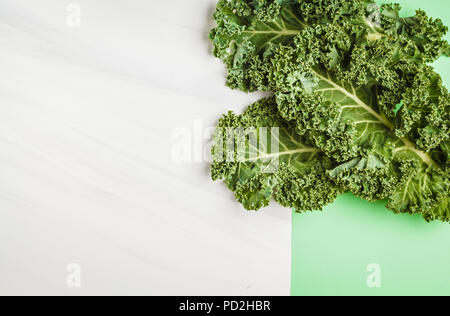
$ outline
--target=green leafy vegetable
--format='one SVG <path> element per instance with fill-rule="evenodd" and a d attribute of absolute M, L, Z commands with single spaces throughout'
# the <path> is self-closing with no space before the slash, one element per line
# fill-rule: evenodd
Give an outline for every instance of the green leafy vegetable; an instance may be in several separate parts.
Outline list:
<path fill-rule="evenodd" d="M 214 54 L 225 62 L 228 70 L 227 85 L 245 91 L 272 91 L 275 98 L 253 106 L 241 117 L 246 118 L 245 128 L 284 125 L 281 142 L 289 136 L 301 138 L 300 144 L 307 144 L 315 149 L 314 162 L 320 166 L 316 173 L 294 166 L 296 176 L 310 174 L 316 177 L 320 174 L 321 183 L 334 187 L 333 199 L 338 192 L 349 191 L 371 201 L 389 199 L 388 208 L 398 213 L 422 214 L 426 220 L 450 221 L 450 210 L 448 205 L 449 185 L 449 130 L 450 96 L 439 75 L 427 64 L 448 53 L 449 45 L 443 38 L 448 28 L 439 20 L 430 19 L 419 9 L 414 17 L 400 18 L 398 5 L 383 5 L 379 10 L 369 1 L 314 0 L 280 1 L 220 0 L 215 17 L 218 26 L 209 34 L 214 46 Z M 308 210 L 332 201 L 315 199 L 308 185 L 291 187 L 292 175 L 282 172 L 288 167 L 292 172 L 292 165 L 284 160 L 281 164 L 281 171 L 269 176 L 245 170 L 260 170 L 265 164 L 259 161 L 233 163 L 228 170 L 221 164 L 213 166 L 213 177 L 223 179 L 247 209 L 256 209 L 266 205 L 272 197 L 283 205 Z M 258 184 L 252 179 L 248 186 L 240 186 L 243 181 L 238 171 L 242 166 L 245 174 L 258 174 Z M 265 113 L 263 108 L 269 108 L 277 122 L 248 119 Z M 316 186 L 316 196 L 325 196 L 322 186 Z M 291 143 L 287 148 L 293 152 L 300 149 Z M 298 155 L 296 159 L 305 159 L 304 155 Z M 224 171 L 218 176 L 216 169 Z"/>
<path fill-rule="evenodd" d="M 398 67 L 434 61 L 443 54 L 449 51 L 449 44 L 442 39 L 447 30 L 441 20 L 429 19 L 423 11 L 418 10 L 415 16 L 407 18 L 399 18 L 399 5 L 383 5 L 380 10 L 380 25 L 378 26 L 373 22 L 368 10 L 374 3 L 365 0 L 219 0 L 214 16 L 218 26 L 209 33 L 214 46 L 214 54 L 225 62 L 229 72 L 227 82 L 230 87 L 246 91 L 271 90 L 270 78 L 273 74 L 271 54 L 278 44 L 298 46 L 307 44 L 306 48 L 318 53 L 322 63 L 332 65 L 347 58 L 352 45 L 361 43 L 369 46 L 366 51 L 363 47 L 358 51 L 364 55 L 373 54 L 368 69 L 374 75 L 381 74 L 382 69 L 393 64 L 399 64 Z M 383 66 L 378 72 L 379 66 Z"/>
<path fill-rule="evenodd" d="M 246 209 L 252 210 L 267 206 L 272 198 L 284 206 L 293 207 L 299 210 L 321 210 L 323 206 L 334 201 L 339 191 L 335 184 L 327 177 L 326 170 L 332 167 L 330 159 L 323 155 L 306 137 L 296 134 L 294 126 L 280 117 L 274 98 L 267 98 L 252 105 L 241 115 L 237 115 L 231 112 L 221 118 L 214 136 L 212 176 L 214 180 L 221 179 L 235 194 L 237 200 L 241 202 Z M 274 143 L 278 144 L 275 149 Z"/>

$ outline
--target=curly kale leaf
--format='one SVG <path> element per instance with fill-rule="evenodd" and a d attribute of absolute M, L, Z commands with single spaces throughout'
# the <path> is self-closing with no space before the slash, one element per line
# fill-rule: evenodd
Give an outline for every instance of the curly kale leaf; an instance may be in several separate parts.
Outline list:
<path fill-rule="evenodd" d="M 448 194 L 448 151 L 444 151 L 449 137 L 449 94 L 438 74 L 429 66 L 419 65 L 405 69 L 377 62 L 374 56 L 386 61 L 384 57 L 371 50 L 375 43 L 350 46 L 351 40 L 341 28 L 334 26 L 318 26 L 313 29 L 304 29 L 301 37 L 297 37 L 291 45 L 280 45 L 272 52 L 273 68 L 272 80 L 280 112 L 284 119 L 295 122 L 297 132 L 308 135 L 317 147 L 329 157 L 342 164 L 328 174 L 339 185 L 368 200 L 390 199 L 389 207 L 396 212 L 421 213 L 428 219 L 433 218 L 446 219 L 449 213 L 448 204 L 444 203 Z M 341 50 L 347 50 L 349 59 L 329 59 L 330 47 L 337 47 Z M 426 185 L 421 191 L 417 184 Z M 340 46 L 329 46 L 332 42 Z M 418 194 L 406 194 L 414 191 Z"/>
<path fill-rule="evenodd" d="M 415 16 L 409 17 L 400 17 L 400 5 L 396 4 L 384 4 L 381 8 L 381 27 L 385 35 L 394 38 L 399 45 L 405 45 L 414 44 L 415 52 L 411 51 L 411 54 L 421 54 L 423 58 L 423 62 L 432 62 L 442 55 L 448 53 L 449 45 L 443 38 L 449 29 L 443 24 L 442 20 L 429 18 L 423 10 L 417 10 Z"/>
<path fill-rule="evenodd" d="M 437 168 L 432 168 L 426 169 L 414 163 L 410 163 L 402 168 L 402 178 L 397 188 L 390 197 L 388 207 L 396 212 L 406 212 L 412 214 L 422 214 L 427 221 L 438 220 L 450 222 L 450 210 L 448 201 L 450 182 L 448 174 Z"/>
<path fill-rule="evenodd" d="M 241 115 L 237 115 L 231 112 L 221 118 L 214 136 L 212 175 L 213 180 L 223 180 L 230 190 L 234 192 L 237 200 L 248 210 L 257 210 L 268 205 L 271 199 L 286 207 L 293 207 L 299 211 L 320 210 L 326 205 L 334 201 L 340 191 L 326 175 L 326 170 L 332 166 L 331 161 L 320 152 L 316 147 L 312 146 L 307 137 L 296 134 L 294 126 L 286 121 L 279 115 L 274 98 L 267 98 L 252 105 Z"/>
<path fill-rule="evenodd" d="M 449 52 L 449 45 L 443 38 L 447 30 L 440 20 L 429 19 L 421 9 L 413 17 L 401 18 L 399 5 L 383 5 L 378 19 L 373 20 L 370 1 L 312 0 L 282 1 L 220 0 L 215 17 L 218 25 L 210 34 L 214 47 L 214 54 L 225 62 L 228 70 L 227 85 L 245 91 L 274 91 L 277 110 L 271 110 L 279 125 L 290 126 L 285 130 L 317 150 L 315 157 L 322 182 L 346 190 L 369 200 L 389 199 L 388 207 L 395 212 L 421 214 L 427 219 L 449 221 L 450 211 L 448 203 L 449 187 L 449 93 L 438 74 L 426 64 Z M 311 209 L 306 205 L 295 205 L 291 192 L 298 192 L 297 188 L 288 187 L 291 180 L 285 181 L 283 191 L 276 186 L 291 177 L 282 170 L 290 163 L 280 165 L 283 176 L 268 176 L 263 172 L 254 172 L 253 162 L 246 161 L 242 175 L 239 163 L 217 164 L 216 178 L 222 178 L 247 208 L 257 208 L 267 205 L 272 196 L 283 205 Z M 222 119 L 226 121 L 240 117 L 230 114 Z M 264 162 L 258 162 L 258 168 L 267 168 Z M 255 106 L 261 114 L 263 102 Z M 238 120 L 240 126 L 248 126 Z"/>
<path fill-rule="evenodd" d="M 373 76 L 375 80 L 382 78 L 386 68 L 407 70 L 417 64 L 434 61 L 449 50 L 449 45 L 443 38 L 447 30 L 440 20 L 429 19 L 424 12 L 419 10 L 414 17 L 403 18 L 399 16 L 400 7 L 396 5 L 383 5 L 380 10 L 378 19 L 372 17 L 373 2 L 365 0 L 232 0 L 220 0 L 214 17 L 218 25 L 210 32 L 210 38 L 214 46 L 214 55 L 225 61 L 228 71 L 227 86 L 245 91 L 274 90 L 269 77 L 274 74 L 272 55 L 274 48 L 281 44 L 298 46 L 294 41 L 308 37 L 310 41 L 306 47 L 312 51 L 317 47 L 321 48 L 314 57 L 322 59 L 323 64 L 335 65 L 338 63 L 352 67 L 348 61 L 350 48 L 355 45 L 362 49 L 353 53 L 372 56 L 366 64 L 368 73 L 364 73 L 366 68 L 353 69 L 354 75 Z M 332 26 L 336 31 L 329 32 L 315 29 L 320 26 Z"/>
<path fill-rule="evenodd" d="M 420 149 L 428 152 L 440 146 L 440 144 L 449 140 L 450 118 L 450 95 L 447 89 L 443 86 L 441 77 L 428 66 L 424 66 L 419 70 L 409 86 L 405 90 L 402 96 L 401 107 L 397 114 L 390 112 L 391 116 L 395 115 L 396 126 L 395 131 L 396 135 L 400 137 L 406 137 L 415 140 L 416 146 Z"/>
<path fill-rule="evenodd" d="M 409 97 L 409 90 L 404 91 L 404 109 L 408 109 L 408 119 L 411 124 L 410 133 L 404 133 L 405 118 L 399 120 L 400 126 L 397 131 L 397 123 L 389 120 L 378 104 L 379 86 L 358 85 L 354 82 L 338 80 L 334 74 L 326 71 L 324 67 L 317 66 L 309 69 L 310 81 L 315 83 L 307 87 L 287 92 L 281 91 L 276 93 L 280 113 L 287 120 L 295 123 L 298 132 L 308 134 L 320 151 L 341 164 L 327 174 L 338 185 L 349 190 L 355 194 L 369 200 L 389 199 L 389 208 L 396 212 L 415 213 L 422 213 L 427 220 L 436 219 L 447 221 L 450 213 L 447 201 L 449 188 L 448 165 L 448 92 L 437 79 L 438 75 L 427 70 L 427 74 L 434 79 L 424 84 L 414 95 L 421 101 L 413 100 Z M 427 130 L 439 125 L 440 131 Z M 412 108 L 421 113 L 414 116 Z M 418 78 L 422 78 L 423 73 L 419 71 Z"/>

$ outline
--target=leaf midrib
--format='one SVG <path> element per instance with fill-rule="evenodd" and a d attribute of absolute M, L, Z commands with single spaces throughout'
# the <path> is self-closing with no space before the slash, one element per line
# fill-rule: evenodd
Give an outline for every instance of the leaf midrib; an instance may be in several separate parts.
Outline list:
<path fill-rule="evenodd" d="M 277 37 L 284 36 L 282 35 L 287 36 L 297 35 L 301 32 L 300 31 L 287 29 L 280 30 L 276 30 L 273 29 L 264 31 L 256 30 L 250 30 L 242 31 L 244 32 L 242 33 L 255 35 L 260 34 L 277 34 Z"/>
<path fill-rule="evenodd" d="M 332 80 L 320 74 L 319 72 L 312 70 L 315 75 L 319 78 L 327 83 L 354 101 L 358 107 L 363 109 L 369 113 L 375 118 L 390 131 L 394 131 L 394 126 L 387 118 L 380 114 L 376 112 L 373 108 L 368 105 L 357 96 L 355 91 L 353 88 L 353 93 L 350 93 L 349 91 Z M 405 137 L 398 138 L 403 142 L 405 146 L 401 147 L 395 149 L 394 152 L 398 152 L 406 150 L 412 151 L 414 153 L 428 165 L 431 166 L 438 164 L 432 159 L 430 155 L 416 148 L 416 147 L 412 141 Z"/>
<path fill-rule="evenodd" d="M 276 24 L 279 29 L 279 30 L 276 29 L 272 26 L 266 25 L 268 24 L 263 23 L 263 25 L 267 26 L 268 30 L 244 30 L 243 33 L 248 34 L 256 35 L 259 34 L 277 34 L 277 38 L 283 36 L 290 36 L 297 35 L 303 30 L 301 29 L 289 29 L 286 25 L 285 21 L 280 16 L 280 20 L 282 25 L 280 25 L 278 21 L 273 21 L 272 23 Z M 287 14 L 288 13 L 300 24 L 303 28 L 307 26 L 304 22 L 303 22 L 290 10 L 286 10 Z"/>
<path fill-rule="evenodd" d="M 258 157 L 245 159 L 241 162 L 251 162 L 266 159 L 274 158 L 288 155 L 291 156 L 296 154 L 305 153 L 316 153 L 320 150 L 318 148 L 308 147 L 303 147 L 305 148 L 301 148 L 293 150 L 280 152 L 270 154 L 258 155 Z"/>

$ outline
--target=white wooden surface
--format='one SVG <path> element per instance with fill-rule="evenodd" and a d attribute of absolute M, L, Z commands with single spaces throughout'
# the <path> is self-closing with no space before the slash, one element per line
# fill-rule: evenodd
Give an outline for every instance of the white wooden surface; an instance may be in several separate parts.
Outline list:
<path fill-rule="evenodd" d="M 179 140 L 174 138 L 177 130 L 191 131 L 193 139 L 205 143 L 196 136 L 195 127 L 201 124 L 203 133 L 208 136 L 207 127 L 214 125 L 220 114 L 230 110 L 240 111 L 258 97 L 231 90 L 224 86 L 225 71 L 221 62 L 212 57 L 207 37 L 216 0 L 91 0 L 75 1 L 81 8 L 81 27 L 69 27 L 67 6 L 71 1 L 53 0 L 1 0 L 0 5 L 0 294 L 66 294 L 269 295 L 288 295 L 290 280 L 290 211 L 275 206 L 258 213 L 246 213 L 222 184 L 211 182 L 207 162 L 175 162 L 171 154 Z M 68 287 L 66 267 L 73 262 L 81 268 L 81 288 Z"/>

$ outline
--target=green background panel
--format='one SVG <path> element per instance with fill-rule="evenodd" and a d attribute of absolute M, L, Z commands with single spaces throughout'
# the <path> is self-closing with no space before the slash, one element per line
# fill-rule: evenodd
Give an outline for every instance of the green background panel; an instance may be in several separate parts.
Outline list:
<path fill-rule="evenodd" d="M 346 193 L 322 212 L 316 212 L 293 215 L 292 271 L 291 290 L 292 295 L 450 295 L 450 224 L 440 222 L 426 223 L 421 216 L 401 215 L 394 214 L 385 208 L 386 202 L 371 203 Z M 403 16 L 413 15 L 416 9 L 422 8 L 430 16 L 442 19 L 446 25 L 450 26 L 450 2 L 442 0 L 410 0 L 397 2 L 403 6 Z M 381 288 L 369 288 L 366 280 L 370 274 L 367 270 L 368 264 L 377 263 L 381 269 Z M 433 65 L 443 78 L 446 86 L 450 88 L 450 58 L 443 57 Z"/>

